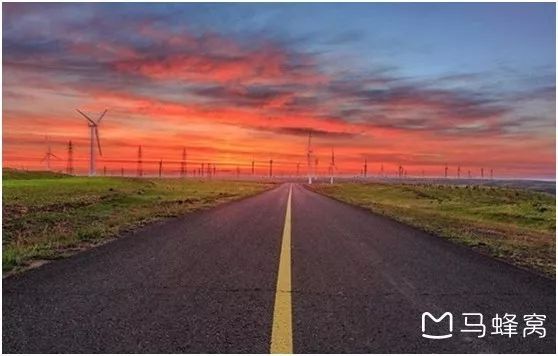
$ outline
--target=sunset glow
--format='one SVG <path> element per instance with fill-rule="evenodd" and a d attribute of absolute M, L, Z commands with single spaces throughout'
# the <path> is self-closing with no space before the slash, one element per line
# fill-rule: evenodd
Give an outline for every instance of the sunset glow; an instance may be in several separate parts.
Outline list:
<path fill-rule="evenodd" d="M 48 134 L 53 153 L 61 159 L 52 161 L 53 170 L 65 170 L 68 140 L 74 142 L 74 166 L 79 173 L 87 173 L 89 132 L 85 120 L 76 113 L 76 107 L 95 116 L 109 108 L 99 132 L 104 154 L 98 158 L 97 170 L 135 172 L 138 146 L 142 145 L 145 171 L 155 172 L 160 159 L 168 172 L 178 171 L 183 147 L 187 150 L 188 170 L 210 162 L 223 172 L 241 171 L 247 174 L 254 159 L 258 174 L 267 174 L 269 159 L 273 159 L 275 174 L 294 174 L 298 162 L 305 173 L 307 136 L 312 129 L 314 150 L 319 160 L 318 171 L 326 173 L 333 147 L 339 174 L 358 175 L 366 158 L 370 175 L 377 174 L 383 164 L 385 172 L 392 175 L 400 164 L 412 175 L 442 176 L 446 163 L 454 176 L 458 167 L 479 177 L 481 168 L 492 169 L 499 178 L 553 178 L 555 174 L 555 4 L 435 4 L 419 7 L 415 4 L 269 4 L 134 4 L 3 4 L 3 166 L 43 170 Z"/>

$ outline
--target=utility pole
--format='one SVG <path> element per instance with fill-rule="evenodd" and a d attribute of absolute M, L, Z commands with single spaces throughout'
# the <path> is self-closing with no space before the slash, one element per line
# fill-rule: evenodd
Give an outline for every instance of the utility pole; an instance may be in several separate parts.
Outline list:
<path fill-rule="evenodd" d="M 71 139 L 68 144 L 68 150 L 67 169 L 67 174 L 72 175 L 74 171 L 73 168 L 73 147 Z"/>
<path fill-rule="evenodd" d="M 484 168 L 481 168 L 481 179 L 484 179 Z"/>
<path fill-rule="evenodd" d="M 158 169 L 159 173 L 159 178 L 161 178 L 162 174 L 163 159 L 162 161 L 162 158 L 159 162 L 159 171 Z"/>
<path fill-rule="evenodd" d="M 182 154 L 181 169 L 181 177 L 183 177 L 187 176 L 187 166 L 186 162 L 187 156 L 186 148 L 184 146 Z"/>
<path fill-rule="evenodd" d="M 121 175 L 123 178 L 124 174 L 124 169 L 125 168 L 121 167 Z"/>
<path fill-rule="evenodd" d="M 204 175 L 205 163 L 201 163 L 200 175 L 203 177 Z"/>
<path fill-rule="evenodd" d="M 213 164 L 213 176 L 217 175 L 216 174 L 216 166 L 217 165 Z"/>
<path fill-rule="evenodd" d="M 236 168 L 236 175 L 237 179 L 239 178 L 240 174 L 240 169 L 238 165 Z"/>
<path fill-rule="evenodd" d="M 458 164 L 457 173 L 457 177 L 459 180 L 461 172 L 461 168 Z"/>
<path fill-rule="evenodd" d="M 308 179 L 308 184 L 312 184 L 312 152 L 313 154 L 311 143 L 311 131 L 309 131 L 308 140 L 307 151 Z"/>
<path fill-rule="evenodd" d="M 384 166 L 382 162 L 381 167 L 380 176 L 383 177 L 384 177 Z"/>
<path fill-rule="evenodd" d="M 140 178 L 141 177 L 143 176 L 142 159 L 142 147 L 143 146 L 139 145 L 138 152 L 137 170 L 137 174 Z"/>
<path fill-rule="evenodd" d="M 297 163 L 297 168 L 296 175 L 298 178 L 300 171 L 300 162 Z"/>
<path fill-rule="evenodd" d="M 106 176 L 106 166 L 103 166 L 103 176 Z"/>
<path fill-rule="evenodd" d="M 269 164 L 269 177 L 271 178 L 273 175 L 273 161 L 274 160 L 270 159 Z"/>
<path fill-rule="evenodd" d="M 363 170 L 364 174 L 364 178 L 368 177 L 367 176 L 367 159 L 365 159 L 364 164 L 364 172 Z"/>
<path fill-rule="evenodd" d="M 256 161 L 252 160 L 251 165 L 251 173 L 253 177 L 255 174 L 255 162 Z"/>
<path fill-rule="evenodd" d="M 446 163 L 444 177 L 447 178 L 448 174 L 448 167 Z"/>
<path fill-rule="evenodd" d="M 472 171 L 468 170 L 468 179 L 471 179 L 471 172 Z"/>
<path fill-rule="evenodd" d="M 493 169 L 490 169 L 490 178 L 492 181 L 493 177 Z"/>

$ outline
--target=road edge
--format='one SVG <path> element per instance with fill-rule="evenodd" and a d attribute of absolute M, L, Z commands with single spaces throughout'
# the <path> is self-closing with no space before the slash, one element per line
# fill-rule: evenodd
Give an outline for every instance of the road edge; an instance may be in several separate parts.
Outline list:
<path fill-rule="evenodd" d="M 55 261 L 63 260 L 89 250 L 111 243 L 124 237 L 132 235 L 146 228 L 178 219 L 182 219 L 186 216 L 202 212 L 227 206 L 227 205 L 242 201 L 276 189 L 282 185 L 282 183 L 276 182 L 266 182 L 272 185 L 260 191 L 239 197 L 210 206 L 203 206 L 176 216 L 161 217 L 157 217 L 152 220 L 143 223 L 139 222 L 137 225 L 126 228 L 116 234 L 107 236 L 97 241 L 89 242 L 83 242 L 72 248 L 65 249 L 61 254 L 54 258 L 50 259 L 32 259 L 28 261 L 28 265 L 10 270 L 6 272 L 2 272 L 2 280 L 21 275 L 28 271 L 36 269 Z"/>
<path fill-rule="evenodd" d="M 485 257 L 499 262 L 517 269 L 546 279 L 556 283 L 556 275 L 552 276 L 548 275 L 536 270 L 514 264 L 509 261 L 492 255 L 484 251 L 476 249 L 472 247 L 444 237 L 416 226 L 411 225 L 405 222 L 396 219 L 388 215 L 382 214 L 365 207 L 347 202 L 314 190 L 306 184 L 302 184 L 303 188 L 311 192 L 346 205 L 380 217 L 388 219 L 394 222 L 416 230 L 426 234 L 434 238 L 464 249 Z"/>

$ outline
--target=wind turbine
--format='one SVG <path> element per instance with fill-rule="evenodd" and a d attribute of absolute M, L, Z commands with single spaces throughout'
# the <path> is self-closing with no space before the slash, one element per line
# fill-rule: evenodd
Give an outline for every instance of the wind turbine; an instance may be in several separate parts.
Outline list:
<path fill-rule="evenodd" d="M 98 126 L 108 110 L 106 108 L 103 113 L 99 117 L 96 122 L 95 121 L 78 109 L 75 110 L 84 117 L 88 121 L 88 125 L 90 129 L 90 154 L 89 175 L 94 177 L 95 173 L 95 161 L 96 157 L 95 144 L 96 143 L 100 156 L 102 156 L 102 152 L 99 137 Z"/>
<path fill-rule="evenodd" d="M 332 146 L 332 150 L 330 168 L 331 173 L 330 180 L 330 184 L 332 184 L 334 183 L 335 167 L 335 162 L 334 149 Z"/>
<path fill-rule="evenodd" d="M 312 165 L 312 159 L 313 151 L 311 143 L 312 132 L 310 129 L 308 137 L 307 153 L 308 167 L 308 184 L 312 184 L 312 169 L 311 171 Z"/>
<path fill-rule="evenodd" d="M 51 157 L 53 157 L 59 160 L 61 159 L 52 153 L 50 141 L 48 136 L 45 136 L 45 139 L 47 143 L 47 151 L 41 161 L 42 162 L 46 161 L 47 163 L 47 168 L 49 172 L 51 169 L 50 161 Z"/>

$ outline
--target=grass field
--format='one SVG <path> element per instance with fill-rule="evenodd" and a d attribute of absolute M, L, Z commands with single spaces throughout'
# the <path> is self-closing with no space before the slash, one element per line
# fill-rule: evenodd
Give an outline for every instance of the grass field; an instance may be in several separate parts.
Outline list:
<path fill-rule="evenodd" d="M 27 266 L 33 261 L 59 258 L 103 241 L 124 231 L 161 218 L 176 216 L 190 211 L 210 207 L 223 202 L 254 194 L 268 188 L 270 184 L 243 182 L 164 179 L 102 178 L 74 177 L 44 172 L 25 172 L 9 170 L 3 170 L 3 249 L 2 254 L 3 272 L 9 271 Z"/>
<path fill-rule="evenodd" d="M 517 265 L 538 271 L 550 276 L 555 276 L 555 226 L 556 220 L 555 197 L 548 194 L 524 190 L 492 187 L 435 185 L 369 184 L 350 183 L 333 185 L 320 184 L 312 187 L 314 190 L 342 201 L 367 208 L 374 212 L 379 213 L 445 238 L 455 241 Z"/>

